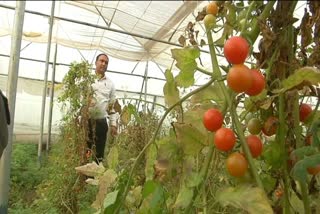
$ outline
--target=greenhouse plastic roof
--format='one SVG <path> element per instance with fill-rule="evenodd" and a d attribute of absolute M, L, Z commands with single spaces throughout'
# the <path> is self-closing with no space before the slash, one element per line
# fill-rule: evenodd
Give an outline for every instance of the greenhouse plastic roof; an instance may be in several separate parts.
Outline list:
<path fill-rule="evenodd" d="M 68 47 L 84 50 L 98 50 L 106 53 L 116 58 L 132 61 L 144 61 L 151 60 L 159 64 L 167 67 L 171 65 L 172 61 L 170 49 L 176 47 L 172 44 L 178 44 L 179 37 L 185 33 L 186 26 L 190 21 L 194 22 L 198 12 L 207 4 L 207 1 L 56 1 L 55 10 L 55 17 L 53 29 L 52 42 Z M 23 40 L 40 43 L 47 43 L 49 30 L 48 26 L 48 22 L 51 11 L 52 1 L 27 1 L 25 19 L 23 31 Z M 15 7 L 15 1 L 0 1 L 1 18 L 0 21 L 0 36 L 10 35 L 12 32 L 14 10 L 7 10 L 2 6 Z M 42 14 L 45 18 L 38 17 Z"/>

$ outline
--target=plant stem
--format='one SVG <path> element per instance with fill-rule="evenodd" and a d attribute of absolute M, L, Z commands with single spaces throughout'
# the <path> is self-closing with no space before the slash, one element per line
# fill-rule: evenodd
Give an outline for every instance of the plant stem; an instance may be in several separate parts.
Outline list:
<path fill-rule="evenodd" d="M 285 214 L 289 214 L 290 212 L 289 190 L 290 185 L 289 184 L 289 176 L 287 170 L 287 162 L 288 156 L 286 152 L 285 135 L 286 131 L 285 124 L 285 103 L 284 94 L 280 92 L 279 99 L 279 129 L 277 135 L 277 137 L 278 143 L 282 146 L 281 151 L 284 153 L 281 155 L 284 155 L 283 162 L 282 172 L 284 176 L 284 187 L 285 197 L 284 204 L 285 202 L 284 211 Z"/>
<path fill-rule="evenodd" d="M 211 30 L 206 30 L 209 48 L 210 52 L 212 67 L 213 68 L 212 77 L 214 79 L 222 79 L 222 74 L 218 63 L 216 54 L 213 42 Z M 229 94 L 226 87 L 225 86 L 224 82 L 220 81 L 218 81 L 218 85 L 224 96 L 226 100 L 223 111 L 226 112 L 228 107 L 231 103 L 230 95 Z"/>
<path fill-rule="evenodd" d="M 258 18 L 258 20 L 254 25 L 252 28 L 252 29 L 248 35 L 247 33 L 247 38 L 250 39 L 252 45 L 255 42 L 260 32 L 259 25 L 259 20 L 263 20 L 267 18 L 268 17 L 271 10 L 272 10 L 273 6 L 274 5 L 276 1 L 269 1 L 266 5 L 263 11 Z M 243 31 L 242 33 L 244 33 Z"/>
<path fill-rule="evenodd" d="M 204 68 L 197 67 L 197 70 L 204 74 L 211 76 L 212 76 L 212 73 L 207 71 L 208 70 L 202 69 Z"/>
<path fill-rule="evenodd" d="M 244 31 L 245 32 L 247 24 L 247 22 L 249 18 L 250 14 L 255 7 L 256 6 L 256 2 L 254 1 L 252 1 L 249 7 L 245 18 L 245 22 L 243 26 L 242 25 L 241 34 L 239 35 L 243 35 Z"/>
<path fill-rule="evenodd" d="M 309 201 L 308 190 L 307 186 L 305 182 L 299 182 L 301 189 L 302 196 L 304 207 L 305 214 L 311 214 L 310 203 Z"/>
<path fill-rule="evenodd" d="M 121 203 L 120 202 L 117 208 L 116 207 L 115 213 L 119 213 L 129 191 L 129 186 L 135 170 L 139 162 L 143 156 L 143 155 L 150 146 L 150 145 L 154 143 L 155 140 L 166 117 L 171 111 L 173 109 L 177 106 L 180 105 L 186 100 L 193 95 L 210 86 L 210 85 L 216 80 L 212 78 L 212 79 L 202 86 L 198 88 L 186 95 L 173 105 L 167 109 L 159 122 L 155 132 L 152 137 L 139 154 L 134 162 L 130 172 L 128 180 L 122 196 Z"/>

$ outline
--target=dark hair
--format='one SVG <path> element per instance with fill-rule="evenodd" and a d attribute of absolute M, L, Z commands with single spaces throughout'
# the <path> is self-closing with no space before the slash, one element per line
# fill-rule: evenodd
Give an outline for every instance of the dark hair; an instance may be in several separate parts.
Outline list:
<path fill-rule="evenodd" d="M 109 59 L 108 55 L 104 53 L 100 53 L 102 54 L 97 55 L 96 59 L 96 63 L 98 61 L 99 57 L 103 55 L 107 57 Z"/>

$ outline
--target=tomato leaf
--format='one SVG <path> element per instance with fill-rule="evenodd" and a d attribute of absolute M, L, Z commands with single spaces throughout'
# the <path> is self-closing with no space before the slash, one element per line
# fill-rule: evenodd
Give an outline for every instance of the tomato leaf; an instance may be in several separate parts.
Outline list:
<path fill-rule="evenodd" d="M 108 166 L 109 168 L 115 170 L 116 172 L 116 167 L 118 166 L 119 160 L 119 154 L 117 146 L 113 146 L 110 150 L 109 154 L 108 152 L 107 160 Z"/>
<path fill-rule="evenodd" d="M 169 107 L 176 103 L 180 98 L 179 97 L 179 91 L 177 87 L 177 85 L 175 81 L 172 73 L 170 69 L 169 71 L 168 68 L 165 72 L 166 83 L 164 84 L 163 91 L 166 105 Z"/>
<path fill-rule="evenodd" d="M 176 65 L 180 70 L 179 74 L 176 77 L 177 85 L 183 87 L 188 87 L 194 84 L 194 73 L 197 67 L 197 63 L 195 59 L 200 57 L 200 50 L 196 48 L 188 47 L 181 49 L 171 49 L 172 57 L 177 61 Z"/>
<path fill-rule="evenodd" d="M 181 123 L 174 123 L 174 126 L 176 130 L 177 136 L 177 141 L 182 147 L 185 154 L 190 155 L 195 155 L 204 147 L 204 143 L 206 138 L 207 137 L 203 134 L 191 124 Z"/>
<path fill-rule="evenodd" d="M 124 106 L 124 107 L 121 114 L 120 118 L 121 124 L 126 125 L 128 124 L 131 118 L 131 113 L 129 111 L 127 106 Z"/>
<path fill-rule="evenodd" d="M 316 147 L 320 145 L 320 121 L 319 119 L 313 123 L 311 127 L 312 141 L 312 146 L 315 146 Z"/>
<path fill-rule="evenodd" d="M 271 141 L 270 144 L 266 144 L 264 147 L 264 150 L 262 154 L 263 157 L 266 162 L 275 169 L 280 168 L 282 165 L 282 160 L 284 157 L 284 156 L 281 151 L 282 151 L 280 144 L 274 141 Z"/>
<path fill-rule="evenodd" d="M 145 198 L 154 192 L 156 188 L 157 188 L 159 184 L 157 182 L 150 180 L 149 180 L 145 182 L 142 192 L 142 197 Z"/>
<path fill-rule="evenodd" d="M 276 184 L 276 181 L 278 181 L 269 174 L 263 173 L 265 174 L 261 174 L 261 178 L 262 182 L 264 185 L 264 187 L 267 193 L 272 192 L 270 191 L 274 190 L 274 188 Z"/>
<path fill-rule="evenodd" d="M 110 169 L 108 169 L 108 170 L 104 172 L 103 176 L 99 178 L 99 183 L 101 183 L 104 185 L 99 185 L 99 190 L 96 196 L 96 200 L 93 202 L 91 206 L 96 209 L 98 209 L 103 205 L 106 195 L 108 192 L 108 188 L 109 188 L 113 185 L 117 178 L 117 176 L 116 172 Z"/>
<path fill-rule="evenodd" d="M 194 104 L 199 103 L 201 103 L 205 101 L 213 101 L 218 104 L 216 105 L 222 106 L 224 105 L 225 99 L 225 98 L 221 89 L 218 85 L 219 84 L 214 84 L 206 88 L 198 93 L 194 94 L 191 98 L 191 102 Z"/>
<path fill-rule="evenodd" d="M 317 155 L 308 156 L 301 160 L 296 163 L 291 171 L 291 173 L 294 179 L 301 182 L 305 182 L 307 179 L 307 168 L 311 167 L 315 167 L 316 165 L 320 164 L 320 154 L 315 154 Z"/>
<path fill-rule="evenodd" d="M 142 192 L 143 201 L 141 205 L 138 213 L 153 213 L 157 214 L 158 213 L 162 213 L 161 211 L 161 207 L 163 207 L 165 202 L 165 194 L 163 186 L 159 183 L 151 180 L 145 183 Z"/>
<path fill-rule="evenodd" d="M 119 190 L 115 190 L 115 191 L 108 193 L 105 198 L 104 201 L 103 205 L 105 209 L 105 213 L 107 208 L 108 209 L 111 206 L 115 204 L 116 201 L 118 196 Z"/>
<path fill-rule="evenodd" d="M 175 202 L 174 207 L 178 209 L 183 209 L 187 207 L 190 203 L 192 201 L 193 193 L 193 189 L 191 188 L 189 188 L 184 185 L 181 186 L 179 193 Z"/>
<path fill-rule="evenodd" d="M 274 212 L 273 211 L 269 203 L 269 202 L 264 193 L 261 189 L 257 187 L 253 187 L 249 185 L 240 185 L 236 187 L 230 187 L 218 192 L 217 196 L 217 200 L 224 206 L 229 205 L 245 210 L 249 213 L 258 213 L 271 214 Z"/>
<path fill-rule="evenodd" d="M 304 86 L 311 85 L 318 85 L 320 82 L 320 74 L 319 70 L 311 67 L 303 67 L 296 71 L 295 73 L 291 75 L 286 79 L 282 81 L 282 88 L 280 89 L 276 89 L 271 92 L 275 93 L 279 93 L 284 92 L 288 90 L 296 88 L 300 89 Z"/>
<path fill-rule="evenodd" d="M 293 151 L 292 150 L 293 155 L 295 155 L 298 159 L 302 159 L 306 156 L 315 155 L 313 154 L 317 153 L 317 149 L 315 147 L 305 146 L 300 148 L 299 148 Z"/>
<path fill-rule="evenodd" d="M 159 145 L 158 154 L 158 159 L 164 159 L 172 161 L 177 161 L 179 158 L 179 154 L 181 153 L 179 149 L 180 149 L 178 145 L 176 143 L 176 139 L 170 136 L 169 136 L 162 138 L 157 144 Z"/>
<path fill-rule="evenodd" d="M 195 172 L 190 172 L 192 173 L 188 176 L 186 178 L 185 182 L 187 187 L 191 188 L 194 187 L 198 186 L 201 183 L 202 179 L 202 178 L 199 173 Z"/>
<path fill-rule="evenodd" d="M 152 144 L 147 150 L 146 156 L 145 171 L 146 180 L 151 180 L 153 178 L 154 174 L 154 164 L 156 160 L 157 156 L 157 150 L 156 145 Z"/>

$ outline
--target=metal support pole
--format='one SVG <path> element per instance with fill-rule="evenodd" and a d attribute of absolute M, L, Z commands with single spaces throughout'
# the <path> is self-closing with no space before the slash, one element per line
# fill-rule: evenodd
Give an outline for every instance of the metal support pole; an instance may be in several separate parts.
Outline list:
<path fill-rule="evenodd" d="M 13 138 L 14 119 L 15 111 L 15 107 L 17 88 L 18 77 L 19 65 L 20 53 L 22 37 L 22 33 L 24 20 L 24 16 L 26 1 L 16 1 L 16 5 L 14 21 L 14 28 L 13 34 L 11 40 L 11 47 L 10 56 L 8 77 L 7 90 L 7 95 L 11 119 L 11 123 L 8 128 L 8 143 L 6 148 L 4 151 L 0 161 L 0 213 L 4 214 L 8 213 L 8 198 L 10 185 L 10 168 L 12 148 Z"/>
<path fill-rule="evenodd" d="M 49 25 L 49 31 L 47 47 L 46 60 L 45 68 L 44 83 L 42 101 L 41 117 L 40 126 L 40 136 L 38 146 L 38 158 L 39 164 L 41 167 L 41 156 L 43 137 L 43 128 L 44 124 L 45 108 L 47 92 L 47 82 L 48 74 L 49 62 L 51 45 L 52 33 L 53 23 L 54 19 L 55 1 L 52 1 L 51 13 Z"/>
<path fill-rule="evenodd" d="M 153 113 L 155 109 L 155 104 L 157 101 L 157 96 L 154 96 L 153 101 L 151 112 Z"/>
<path fill-rule="evenodd" d="M 148 81 L 148 65 L 149 61 L 147 61 L 146 64 L 145 72 L 144 76 L 145 80 L 145 85 L 143 86 L 145 86 L 144 90 L 145 88 L 144 95 L 145 101 L 144 108 L 144 112 L 147 113 L 147 87 L 148 83 L 147 85 Z"/>
<path fill-rule="evenodd" d="M 47 140 L 46 149 L 47 153 L 49 152 L 49 148 L 51 141 L 51 136 L 52 120 L 53 104 L 54 93 L 55 79 L 56 64 L 57 54 L 57 48 L 58 44 L 56 42 L 55 49 L 54 58 L 52 74 L 52 84 L 50 92 L 50 101 L 49 110 L 48 127 L 48 131 Z"/>

